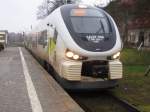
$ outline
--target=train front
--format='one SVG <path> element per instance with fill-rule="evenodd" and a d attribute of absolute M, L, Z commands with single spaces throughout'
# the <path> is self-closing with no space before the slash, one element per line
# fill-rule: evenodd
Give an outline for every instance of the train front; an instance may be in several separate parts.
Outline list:
<path fill-rule="evenodd" d="M 104 89 L 113 87 L 117 85 L 117 80 L 122 78 L 122 64 L 119 60 L 120 54 L 121 48 L 122 50 L 122 45 L 119 33 L 116 25 L 112 18 L 104 11 L 98 8 L 81 5 L 70 5 L 68 6 L 63 6 L 61 9 L 61 13 L 65 24 L 68 30 L 68 32 L 70 36 L 66 35 L 64 39 L 66 47 L 65 52 L 65 61 L 62 61 L 61 66 L 61 73 L 65 79 L 63 83 L 64 87 L 74 89 Z"/>

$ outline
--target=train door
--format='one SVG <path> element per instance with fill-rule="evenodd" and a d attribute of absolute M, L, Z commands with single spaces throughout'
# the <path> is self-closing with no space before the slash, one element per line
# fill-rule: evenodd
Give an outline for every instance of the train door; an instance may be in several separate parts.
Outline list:
<path fill-rule="evenodd" d="M 52 63 L 55 67 L 56 63 L 56 46 L 58 34 L 57 30 L 55 28 L 54 32 L 54 35 L 52 39 L 51 40 L 51 51 L 52 59 Z"/>
<path fill-rule="evenodd" d="M 56 58 L 56 48 L 55 50 L 56 46 L 56 42 L 58 34 L 57 30 L 55 29 L 57 28 L 51 28 L 48 33 L 49 40 L 48 45 L 48 51 L 49 57 L 49 61 L 53 66 L 55 64 Z"/>
<path fill-rule="evenodd" d="M 42 30 L 44 31 L 38 32 L 38 52 L 40 56 L 42 59 L 46 59 L 46 57 L 47 51 L 46 53 L 48 45 L 47 36 L 47 30 Z"/>

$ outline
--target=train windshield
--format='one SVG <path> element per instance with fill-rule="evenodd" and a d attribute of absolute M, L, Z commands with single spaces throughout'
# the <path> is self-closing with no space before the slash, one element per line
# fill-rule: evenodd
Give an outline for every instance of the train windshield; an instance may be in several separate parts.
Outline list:
<path fill-rule="evenodd" d="M 81 34 L 103 34 L 110 33 L 110 30 L 108 21 L 104 14 L 99 12 L 99 11 L 91 9 L 73 9 L 71 12 L 71 20 L 72 26 L 75 32 Z"/>
<path fill-rule="evenodd" d="M 112 20 L 110 17 L 104 10 L 93 7 L 87 6 L 86 8 L 84 7 L 80 7 L 77 5 L 66 5 L 68 6 L 63 6 L 61 9 L 61 13 L 64 20 L 66 26 L 73 40 L 82 48 L 89 51 L 96 52 L 103 52 L 112 49 L 116 42 L 116 37 L 115 28 Z"/>

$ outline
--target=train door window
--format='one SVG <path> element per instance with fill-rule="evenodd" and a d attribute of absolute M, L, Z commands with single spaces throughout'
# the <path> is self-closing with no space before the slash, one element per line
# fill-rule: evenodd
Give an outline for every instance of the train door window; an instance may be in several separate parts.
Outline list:
<path fill-rule="evenodd" d="M 54 31 L 54 36 L 53 40 L 55 44 L 56 44 L 58 33 L 56 29 Z"/>
<path fill-rule="evenodd" d="M 47 39 L 47 30 L 43 30 L 45 31 L 39 32 L 38 37 L 38 43 L 41 45 L 43 45 L 43 47 L 47 46 L 47 42 L 48 44 Z"/>
<path fill-rule="evenodd" d="M 46 30 L 42 32 L 43 40 L 44 40 L 43 47 L 47 46 L 48 42 L 47 37 L 47 30 Z"/>
<path fill-rule="evenodd" d="M 41 32 L 38 32 L 38 42 L 41 46 L 43 42 L 42 43 L 43 40 L 42 39 Z"/>
<path fill-rule="evenodd" d="M 36 47 L 36 33 L 35 33 L 33 34 L 32 35 L 32 47 Z"/>

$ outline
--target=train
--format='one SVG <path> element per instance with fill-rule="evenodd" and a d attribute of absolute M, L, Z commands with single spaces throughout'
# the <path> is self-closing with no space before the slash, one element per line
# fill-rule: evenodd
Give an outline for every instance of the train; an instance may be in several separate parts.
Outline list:
<path fill-rule="evenodd" d="M 118 84 L 118 80 L 122 79 L 123 76 L 122 63 L 120 60 L 120 53 L 122 49 L 122 43 L 118 29 L 116 24 L 111 16 L 107 12 L 102 9 L 92 6 L 85 5 L 79 4 L 67 4 L 61 6 L 57 8 L 48 16 L 44 19 L 40 21 L 38 25 L 37 25 L 26 35 L 25 42 L 25 46 L 37 57 L 41 60 L 46 63 L 47 68 L 53 69 L 55 72 L 54 78 L 66 89 L 106 89 L 116 87 Z"/>
<path fill-rule="evenodd" d="M 7 30 L 0 30 L 0 51 L 3 50 L 5 49 L 3 48 L 5 48 L 7 44 L 8 32 Z"/>

